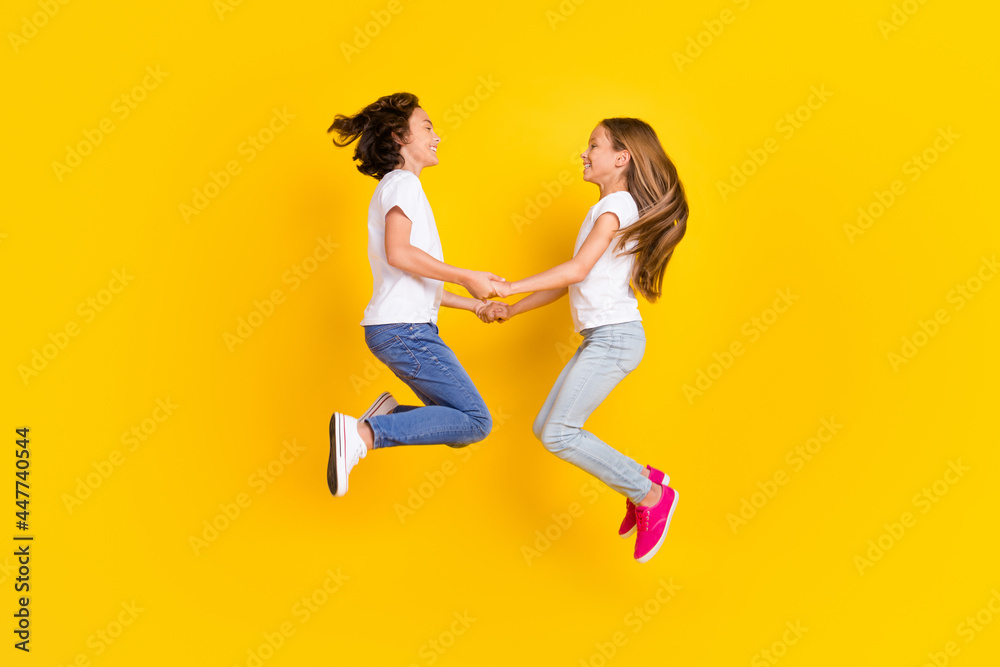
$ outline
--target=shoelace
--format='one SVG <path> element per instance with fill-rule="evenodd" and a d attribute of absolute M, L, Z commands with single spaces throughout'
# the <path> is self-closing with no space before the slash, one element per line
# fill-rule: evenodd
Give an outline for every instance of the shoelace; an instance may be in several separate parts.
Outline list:
<path fill-rule="evenodd" d="M 358 445 L 360 446 L 354 448 L 351 454 L 347 470 L 349 471 L 353 469 L 357 464 L 361 458 L 363 458 L 362 452 L 367 453 L 366 448 L 363 442 Z"/>
<path fill-rule="evenodd" d="M 650 509 L 642 506 L 636 506 L 636 514 L 637 526 L 639 531 L 644 531 L 648 530 L 649 523 Z"/>

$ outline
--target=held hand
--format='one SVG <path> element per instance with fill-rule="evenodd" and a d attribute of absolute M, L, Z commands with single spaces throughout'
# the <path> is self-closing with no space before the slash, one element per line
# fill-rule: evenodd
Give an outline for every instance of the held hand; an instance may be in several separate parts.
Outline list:
<path fill-rule="evenodd" d="M 494 301 L 482 301 L 477 304 L 474 310 L 477 317 L 483 322 L 487 324 L 492 323 L 493 319 L 489 316 L 488 312 Z"/>
<path fill-rule="evenodd" d="M 494 282 L 503 282 L 502 278 L 490 272 L 471 271 L 469 276 L 464 286 L 474 298 L 483 301 L 497 295 L 493 285 Z"/>
<path fill-rule="evenodd" d="M 490 280 L 497 297 L 504 298 L 510 296 L 511 292 L 510 283 L 503 281 Z"/>
<path fill-rule="evenodd" d="M 506 321 L 510 318 L 510 307 L 508 304 L 501 302 L 491 302 L 487 312 L 487 315 L 491 317 L 491 321 L 498 321 L 502 323 Z"/>
<path fill-rule="evenodd" d="M 507 315 L 507 304 L 495 301 L 489 301 L 476 306 L 475 313 L 483 322 L 488 324 L 498 320 L 504 321 L 498 317 L 498 313 L 505 319 Z"/>

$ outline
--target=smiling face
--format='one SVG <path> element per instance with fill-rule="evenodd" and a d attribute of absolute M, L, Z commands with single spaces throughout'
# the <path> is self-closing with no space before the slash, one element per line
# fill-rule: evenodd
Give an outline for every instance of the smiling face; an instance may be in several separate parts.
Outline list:
<path fill-rule="evenodd" d="M 599 185 L 603 194 L 612 189 L 624 178 L 625 169 L 629 161 L 630 156 L 627 150 L 615 151 L 605 126 L 599 124 L 590 135 L 587 150 L 581 154 L 584 165 L 584 180 Z"/>
<path fill-rule="evenodd" d="M 404 161 L 402 168 L 410 170 L 419 175 L 421 168 L 437 165 L 439 161 L 437 155 L 437 146 L 441 139 L 435 132 L 428 115 L 422 108 L 417 107 L 410 116 L 409 123 L 409 133 L 405 144 L 400 146 L 400 154 Z"/>

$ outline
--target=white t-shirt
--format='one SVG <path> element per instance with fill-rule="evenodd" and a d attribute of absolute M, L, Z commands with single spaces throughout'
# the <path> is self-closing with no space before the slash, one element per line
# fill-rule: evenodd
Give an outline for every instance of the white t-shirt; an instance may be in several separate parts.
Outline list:
<path fill-rule="evenodd" d="M 584 279 L 568 288 L 571 312 L 576 332 L 602 325 L 641 320 L 636 297 L 629 283 L 633 259 L 632 255 L 614 252 L 617 241 L 615 237 Z M 637 221 L 639 217 L 637 205 L 629 192 L 619 191 L 606 196 L 590 208 L 577 237 L 573 255 L 576 256 L 600 215 L 606 212 L 612 212 L 617 215 L 620 229 L 624 229 Z M 635 247 L 633 241 L 627 248 Z"/>
<path fill-rule="evenodd" d="M 373 279 L 373 295 L 365 310 L 361 325 L 401 323 L 436 323 L 443 290 L 443 282 L 413 275 L 389 265 L 385 250 L 385 230 L 386 214 L 397 205 L 412 222 L 409 243 L 443 262 L 442 247 L 431 208 L 417 176 L 410 171 L 397 169 L 385 175 L 380 181 L 373 194 L 368 211 L 368 253 Z"/>

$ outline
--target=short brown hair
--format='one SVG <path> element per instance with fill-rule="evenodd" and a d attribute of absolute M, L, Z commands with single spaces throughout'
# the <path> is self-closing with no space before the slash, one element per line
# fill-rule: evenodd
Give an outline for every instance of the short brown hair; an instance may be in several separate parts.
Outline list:
<path fill-rule="evenodd" d="M 352 159 L 358 162 L 357 169 L 362 173 L 380 180 L 389 172 L 400 167 L 402 160 L 396 138 L 405 142 L 409 134 L 409 120 L 414 110 L 419 107 L 418 97 L 410 93 L 402 92 L 381 97 L 352 116 L 337 115 L 327 132 L 336 132 L 339 138 L 333 138 L 333 144 L 343 148 L 358 139 Z"/>

